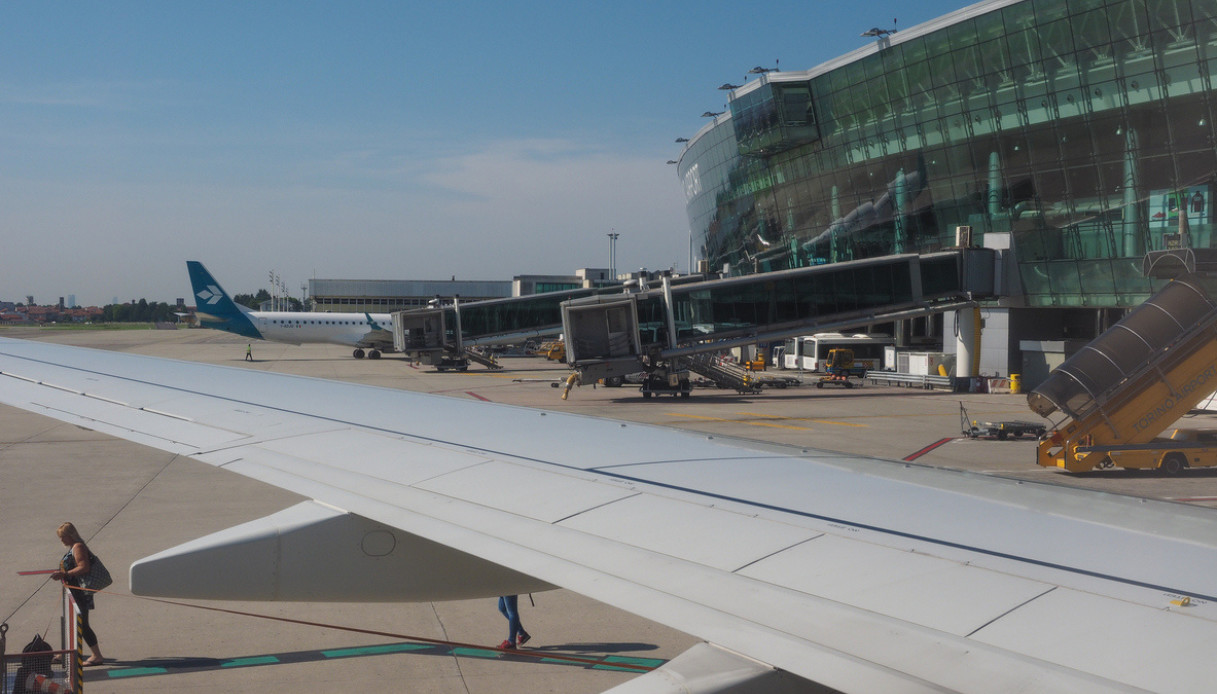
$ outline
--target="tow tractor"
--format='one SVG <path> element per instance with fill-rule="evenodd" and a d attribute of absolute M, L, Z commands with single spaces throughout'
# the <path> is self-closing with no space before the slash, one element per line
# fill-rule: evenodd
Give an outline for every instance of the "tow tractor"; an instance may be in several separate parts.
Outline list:
<path fill-rule="evenodd" d="M 822 388 L 826 385 L 839 385 L 849 389 L 855 385 L 849 378 L 863 379 L 866 375 L 868 369 L 864 366 L 856 365 L 853 350 L 848 348 L 834 348 L 829 351 L 826 361 L 826 375 L 820 378 L 816 383 L 816 388 Z"/>
<path fill-rule="evenodd" d="M 960 402 L 961 433 L 970 438 L 987 437 L 993 437 L 1003 441 L 1011 437 L 1020 438 L 1024 436 L 1043 437 L 1046 432 L 1046 426 L 1041 423 L 1015 420 L 994 422 L 973 420 L 969 416 L 964 404 Z"/>

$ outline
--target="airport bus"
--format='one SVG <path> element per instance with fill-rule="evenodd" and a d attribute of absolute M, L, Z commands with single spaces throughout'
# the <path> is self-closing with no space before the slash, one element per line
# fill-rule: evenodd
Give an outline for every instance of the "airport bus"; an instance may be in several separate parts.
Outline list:
<path fill-rule="evenodd" d="M 786 369 L 799 369 L 807 371 L 822 371 L 830 349 L 841 347 L 847 347 L 853 350 L 856 364 L 863 366 L 868 370 L 878 370 L 883 368 L 884 348 L 896 344 L 892 337 L 880 334 L 866 334 L 818 333 L 813 335 L 797 337 L 787 340 L 784 347 L 782 367 Z"/>

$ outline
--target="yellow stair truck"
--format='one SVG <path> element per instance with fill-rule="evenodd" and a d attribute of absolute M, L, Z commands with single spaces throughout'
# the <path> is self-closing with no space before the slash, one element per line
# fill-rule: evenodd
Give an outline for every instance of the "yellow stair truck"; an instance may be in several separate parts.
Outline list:
<path fill-rule="evenodd" d="M 1173 438 L 1159 438 L 1159 434 L 1217 389 L 1217 304 L 1196 276 L 1185 275 L 1173 281 L 1053 371 L 1049 378 L 1027 396 L 1029 408 L 1046 418 L 1058 410 L 1069 416 L 1038 443 L 1037 464 L 1077 472 L 1110 467 L 1161 469 L 1172 474 L 1186 467 L 1217 466 L 1217 442 L 1210 432 L 1178 430 Z"/>

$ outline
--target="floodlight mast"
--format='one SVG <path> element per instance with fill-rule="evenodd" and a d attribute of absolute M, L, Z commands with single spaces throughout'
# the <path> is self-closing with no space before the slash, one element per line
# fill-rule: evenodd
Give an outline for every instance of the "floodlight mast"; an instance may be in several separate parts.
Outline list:
<path fill-rule="evenodd" d="M 893 18 L 893 27 L 891 30 L 874 27 L 866 31 L 861 34 L 862 37 L 873 37 L 881 40 L 897 32 L 897 18 Z"/>

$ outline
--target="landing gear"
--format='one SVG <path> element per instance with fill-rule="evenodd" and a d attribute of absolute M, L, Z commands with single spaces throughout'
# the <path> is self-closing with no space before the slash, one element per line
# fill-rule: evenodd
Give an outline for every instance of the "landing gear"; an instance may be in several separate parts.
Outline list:
<path fill-rule="evenodd" d="M 364 358 L 365 354 L 364 350 L 360 348 L 356 348 L 353 352 L 353 357 L 356 359 L 360 359 Z"/>
<path fill-rule="evenodd" d="M 381 352 L 376 349 L 372 349 L 368 351 L 367 356 L 370 359 L 379 359 L 381 356 Z"/>

